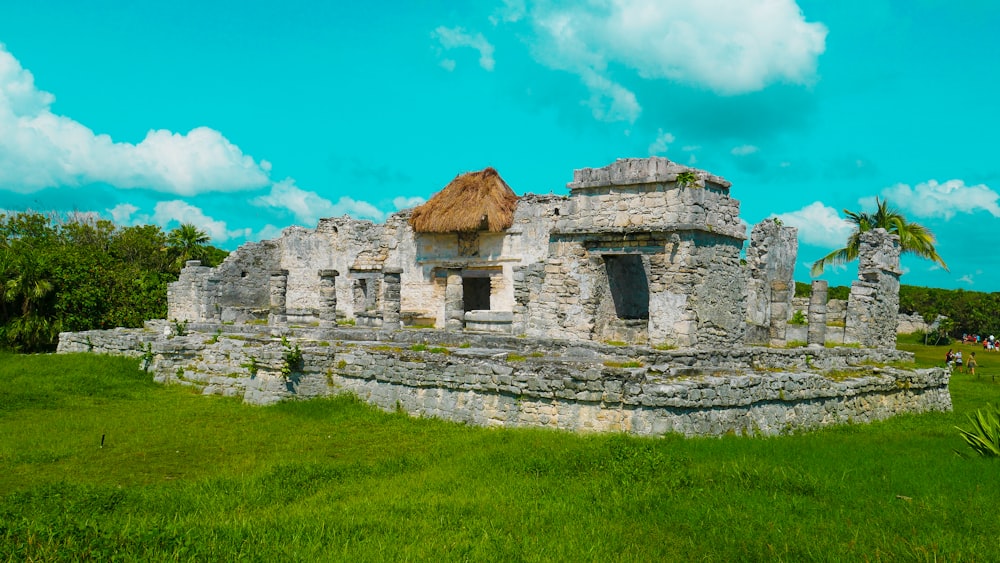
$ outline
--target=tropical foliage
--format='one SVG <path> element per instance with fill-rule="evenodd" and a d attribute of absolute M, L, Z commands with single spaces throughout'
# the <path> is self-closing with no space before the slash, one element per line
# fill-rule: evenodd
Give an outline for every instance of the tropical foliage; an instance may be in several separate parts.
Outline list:
<path fill-rule="evenodd" d="M 968 416 L 972 426 L 969 430 L 956 427 L 965 441 L 977 455 L 984 457 L 1000 457 L 1000 408 L 989 404 L 986 408 L 978 410 Z M 956 450 L 956 453 L 962 454 Z"/>
<path fill-rule="evenodd" d="M 836 250 L 813 263 L 811 274 L 816 277 L 822 274 L 826 266 L 845 264 L 858 258 L 860 247 L 860 233 L 879 228 L 899 236 L 902 253 L 908 253 L 934 261 L 947 270 L 947 266 L 935 249 L 936 240 L 932 232 L 925 226 L 909 221 L 897 210 L 889 206 L 888 201 L 876 198 L 877 209 L 874 213 L 843 210 L 849 222 L 854 223 L 854 230 L 848 239 L 846 246 Z"/>
<path fill-rule="evenodd" d="M 30 213 L 0 214 L 0 347 L 30 352 L 54 348 L 59 331 L 141 326 L 143 320 L 166 317 L 166 285 L 176 279 L 185 258 L 196 256 L 210 264 L 220 262 L 226 253 L 206 245 L 208 237 L 193 226 L 187 224 L 166 235 L 158 226 L 117 227 L 111 222 L 80 214 L 66 216 Z"/>

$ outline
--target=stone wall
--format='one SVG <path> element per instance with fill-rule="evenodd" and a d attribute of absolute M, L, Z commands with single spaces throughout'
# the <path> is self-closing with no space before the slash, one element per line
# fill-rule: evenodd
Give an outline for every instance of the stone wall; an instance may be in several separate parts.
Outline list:
<path fill-rule="evenodd" d="M 242 397 L 247 403 L 258 404 L 350 392 L 386 410 L 403 409 L 415 416 L 431 416 L 485 426 L 526 426 L 588 431 L 620 431 L 643 435 L 714 435 L 733 433 L 772 435 L 836 424 L 877 420 L 901 413 L 951 409 L 946 369 L 912 370 L 869 364 L 905 361 L 913 356 L 892 350 L 827 349 L 799 350 L 736 347 L 714 351 L 694 350 L 659 351 L 643 347 L 620 347 L 556 340 L 526 341 L 522 339 L 440 331 L 397 331 L 392 333 L 351 329 L 281 331 L 291 344 L 283 345 L 277 335 L 252 333 L 253 326 L 193 325 L 199 331 L 182 336 L 172 335 L 168 323 L 150 323 L 145 330 L 92 331 L 60 334 L 59 352 L 89 352 L 123 354 L 144 358 L 157 381 L 195 386 L 205 393 Z M 280 375 L 289 346 L 301 346 L 304 360 L 287 378 Z"/>
<path fill-rule="evenodd" d="M 883 229 L 874 229 L 860 233 L 859 266 L 858 279 L 852 283 L 847 309 L 845 336 L 845 342 L 858 344 L 868 347 L 895 348 L 899 305 L 899 278 L 902 273 L 899 267 L 900 244 L 898 235 L 889 234 Z"/>

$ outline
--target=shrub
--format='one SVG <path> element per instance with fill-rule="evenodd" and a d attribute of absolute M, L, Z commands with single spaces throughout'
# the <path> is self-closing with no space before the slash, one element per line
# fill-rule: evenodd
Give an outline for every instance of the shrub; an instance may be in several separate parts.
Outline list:
<path fill-rule="evenodd" d="M 787 324 L 796 325 L 803 325 L 807 324 L 807 319 L 805 315 L 802 310 L 796 310 Z"/>
<path fill-rule="evenodd" d="M 979 409 L 973 414 L 967 415 L 972 424 L 971 431 L 956 427 L 967 444 L 979 455 L 983 457 L 1000 457 L 1000 409 L 992 405 L 988 405 L 983 409 Z M 964 455 L 956 450 L 955 450 L 957 454 Z"/>

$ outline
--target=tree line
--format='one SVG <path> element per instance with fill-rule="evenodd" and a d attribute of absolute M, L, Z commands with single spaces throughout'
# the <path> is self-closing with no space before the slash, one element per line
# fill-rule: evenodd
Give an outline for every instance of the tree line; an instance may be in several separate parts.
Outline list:
<path fill-rule="evenodd" d="M 152 225 L 121 227 L 86 214 L 61 215 L 53 213 L 23 212 L 0 215 L 0 347 L 20 351 L 48 351 L 54 349 L 59 332 L 141 326 L 146 319 L 166 318 L 166 285 L 176 280 L 186 260 L 199 259 L 208 265 L 217 265 L 229 253 L 209 245 L 209 237 L 193 225 L 185 224 L 169 232 Z"/>

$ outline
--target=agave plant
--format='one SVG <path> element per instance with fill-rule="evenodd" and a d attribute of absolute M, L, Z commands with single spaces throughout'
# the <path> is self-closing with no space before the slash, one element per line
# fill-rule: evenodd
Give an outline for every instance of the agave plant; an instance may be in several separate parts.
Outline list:
<path fill-rule="evenodd" d="M 983 457 L 1000 457 L 1000 408 L 988 404 L 985 409 L 977 410 L 974 415 L 970 414 L 969 418 L 972 423 L 972 430 L 967 430 L 957 427 L 966 443 L 979 455 Z M 963 454 L 955 450 L 959 455 Z"/>

